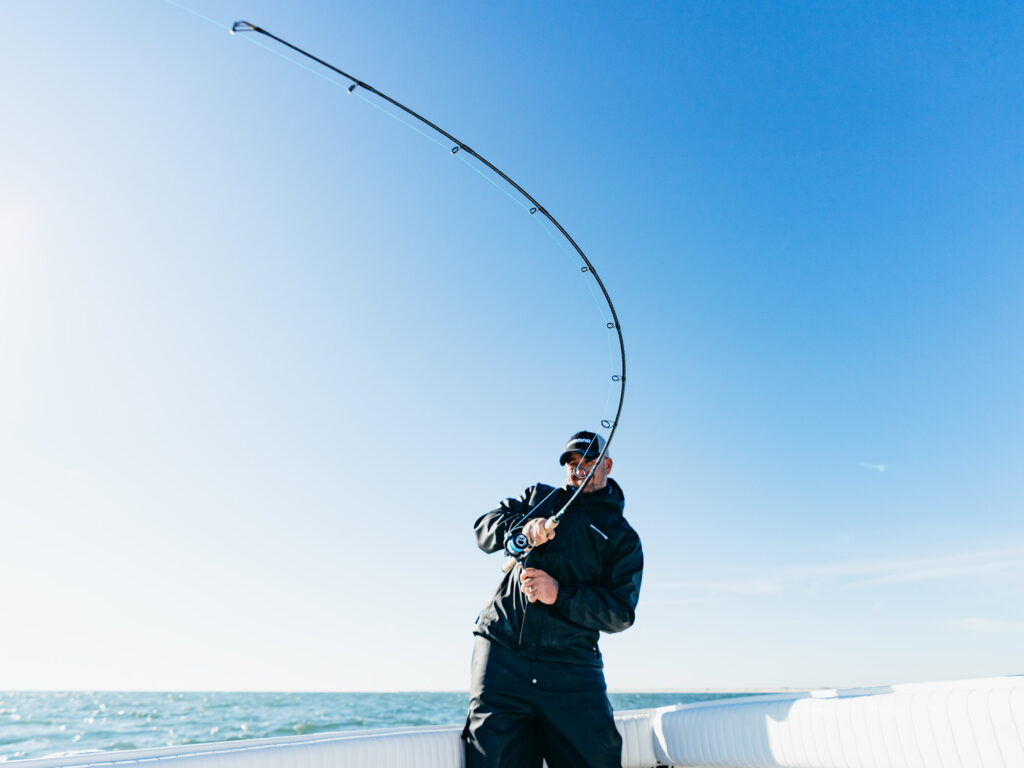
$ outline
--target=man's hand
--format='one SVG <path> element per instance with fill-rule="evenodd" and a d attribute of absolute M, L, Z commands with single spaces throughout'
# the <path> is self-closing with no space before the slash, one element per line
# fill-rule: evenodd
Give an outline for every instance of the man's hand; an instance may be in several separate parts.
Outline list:
<path fill-rule="evenodd" d="M 526 596 L 530 603 L 537 601 L 550 605 L 554 604 L 557 597 L 559 585 L 557 581 L 547 573 L 540 569 L 524 567 L 521 574 L 521 590 Z"/>
<path fill-rule="evenodd" d="M 524 534 L 528 537 L 533 547 L 539 546 L 554 538 L 556 533 L 554 528 L 550 531 L 546 530 L 545 526 L 547 519 L 534 518 L 527 522 L 523 529 Z"/>

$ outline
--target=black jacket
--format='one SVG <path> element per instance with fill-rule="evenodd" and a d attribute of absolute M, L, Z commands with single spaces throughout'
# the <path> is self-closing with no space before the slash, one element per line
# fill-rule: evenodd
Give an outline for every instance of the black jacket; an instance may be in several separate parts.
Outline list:
<path fill-rule="evenodd" d="M 520 567 L 507 573 L 477 622 L 473 632 L 532 659 L 602 667 L 598 644 L 599 631 L 618 632 L 632 625 L 641 583 L 643 559 L 639 537 L 623 517 L 624 496 L 617 483 L 609 478 L 607 489 L 580 494 L 564 515 L 553 539 L 529 552 L 524 565 L 544 570 L 559 583 L 557 601 L 551 606 L 538 602 L 530 604 L 520 590 Z M 574 489 L 567 487 L 557 489 L 539 484 L 527 489 L 519 499 L 505 499 L 499 508 L 479 518 L 474 525 L 479 547 L 487 553 L 503 550 L 505 536 L 512 526 L 521 527 L 531 518 L 552 516 L 570 497 Z"/>

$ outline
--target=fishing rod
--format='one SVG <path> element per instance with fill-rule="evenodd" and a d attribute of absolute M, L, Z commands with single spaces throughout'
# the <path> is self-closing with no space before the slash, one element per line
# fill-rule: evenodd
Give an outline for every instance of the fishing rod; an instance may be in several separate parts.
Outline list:
<path fill-rule="evenodd" d="M 612 317 L 605 326 L 617 334 L 621 365 L 620 372 L 612 375 L 612 382 L 619 384 L 619 398 L 613 419 L 601 419 L 601 426 L 610 431 L 592 467 L 583 477 L 583 481 L 557 512 L 546 520 L 545 528 L 549 533 L 557 526 L 568 509 L 589 484 L 595 472 L 602 464 L 618 426 L 624 399 L 626 371 L 624 340 L 616 311 L 606 287 L 586 254 L 558 221 L 531 195 L 515 181 L 480 154 L 439 126 L 371 85 L 258 26 L 246 21 L 236 21 L 231 28 L 231 34 L 252 32 L 265 36 L 349 80 L 348 92 L 353 93 L 358 89 L 364 90 L 396 107 L 453 143 L 450 151 L 452 155 L 463 152 L 473 157 L 511 186 L 530 203 L 529 213 L 542 215 L 556 227 L 583 261 L 581 272 L 591 275 L 599 286 Z M 526 535 L 514 530 L 532 512 L 528 512 L 505 536 L 504 549 L 509 556 L 502 569 L 508 572 L 532 550 L 532 543 Z M 598 438 L 596 431 L 590 445 L 580 456 L 585 456 Z"/>

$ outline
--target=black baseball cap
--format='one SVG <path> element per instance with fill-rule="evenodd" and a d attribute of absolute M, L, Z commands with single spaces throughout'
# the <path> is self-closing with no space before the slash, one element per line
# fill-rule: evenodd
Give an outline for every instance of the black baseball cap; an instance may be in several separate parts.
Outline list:
<path fill-rule="evenodd" d="M 565 465 L 570 454 L 580 454 L 584 460 L 592 460 L 597 458 L 603 450 L 606 443 L 605 438 L 598 434 L 584 430 L 576 433 L 570 438 L 560 458 L 559 465 Z"/>

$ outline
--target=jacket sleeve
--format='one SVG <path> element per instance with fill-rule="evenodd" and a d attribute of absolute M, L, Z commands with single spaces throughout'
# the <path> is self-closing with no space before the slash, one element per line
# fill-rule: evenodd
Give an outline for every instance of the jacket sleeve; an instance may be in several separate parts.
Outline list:
<path fill-rule="evenodd" d="M 518 498 L 508 498 L 501 502 L 499 508 L 479 517 L 474 524 L 475 531 L 479 548 L 485 552 L 492 553 L 504 549 L 504 537 L 508 532 L 527 512 L 534 488 L 529 488 Z"/>
<path fill-rule="evenodd" d="M 600 585 L 572 584 L 559 585 L 558 594 L 553 608 L 574 623 L 584 627 L 610 633 L 623 631 L 633 624 L 638 601 L 643 569 L 643 556 L 639 537 L 632 530 L 623 538 L 609 562 L 604 578 Z"/>

